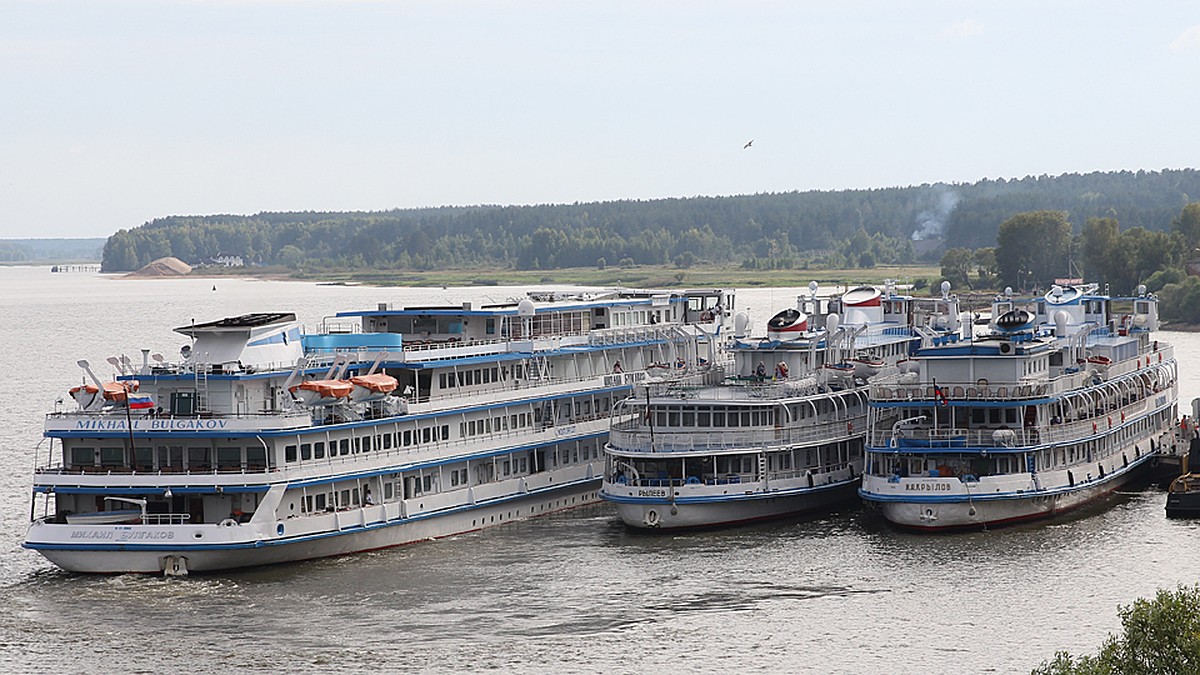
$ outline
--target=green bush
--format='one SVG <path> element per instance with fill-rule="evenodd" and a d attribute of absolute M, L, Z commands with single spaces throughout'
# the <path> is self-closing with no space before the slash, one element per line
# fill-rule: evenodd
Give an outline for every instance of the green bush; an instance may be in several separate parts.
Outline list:
<path fill-rule="evenodd" d="M 1054 659 L 1043 663 L 1031 672 L 1035 675 L 1089 675 L 1112 674 L 1133 675 L 1200 673 L 1200 584 L 1189 587 L 1180 586 L 1176 591 L 1159 590 L 1153 600 L 1138 599 L 1132 605 L 1118 608 L 1123 628 L 1121 636 L 1109 635 L 1096 656 L 1086 655 L 1075 658 L 1065 651 L 1056 653 Z"/>

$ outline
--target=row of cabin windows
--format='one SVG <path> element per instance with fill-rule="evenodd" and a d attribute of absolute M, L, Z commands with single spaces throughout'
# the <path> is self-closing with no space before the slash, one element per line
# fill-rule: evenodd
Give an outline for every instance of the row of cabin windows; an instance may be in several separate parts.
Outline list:
<path fill-rule="evenodd" d="M 974 426 L 995 425 L 1017 425 L 1019 418 L 1019 409 L 1015 408 L 937 408 L 937 424 L 941 426 L 962 427 L 966 426 L 969 418 L 969 423 Z M 902 409 L 898 418 L 903 419 L 922 416 L 930 417 L 928 409 Z"/>
<path fill-rule="evenodd" d="M 449 425 L 441 425 L 385 434 L 377 434 L 329 441 L 328 446 L 325 441 L 318 441 L 296 445 L 285 445 L 285 462 L 290 462 L 329 458 L 364 452 L 369 452 L 374 449 L 385 450 L 410 447 L 433 442 L 449 440 Z"/>
<path fill-rule="evenodd" d="M 486 419 L 465 421 L 459 423 L 461 437 L 468 437 L 497 432 L 527 428 L 531 424 L 532 417 L 531 413 L 526 412 L 512 415 L 490 417 Z"/>
<path fill-rule="evenodd" d="M 497 367 L 480 368 L 439 374 L 439 382 L 441 389 L 470 386 L 478 384 L 487 384 L 501 381 L 502 371 Z M 503 370 L 503 375 L 507 375 L 507 369 Z"/>
<path fill-rule="evenodd" d="M 128 467 L 141 471 L 164 470 L 212 470 L 214 457 L 217 470 L 265 469 L 266 465 L 266 449 L 259 445 L 245 447 L 221 445 L 215 447 L 207 446 L 160 445 L 153 447 L 135 447 L 131 461 L 127 455 L 126 444 L 115 446 L 76 446 L 69 449 L 69 464 L 76 467 Z"/>
<path fill-rule="evenodd" d="M 656 406 L 652 408 L 654 416 L 654 425 L 662 427 L 755 427 L 774 426 L 776 419 L 776 409 L 759 407 L 745 408 L 723 408 L 663 406 Z"/>
<path fill-rule="evenodd" d="M 301 502 L 301 512 L 316 513 L 325 511 L 352 508 L 373 503 L 369 487 L 364 487 L 361 500 L 358 486 L 315 494 L 305 495 Z M 418 475 L 407 475 L 407 494 L 402 487 L 406 484 L 400 480 L 384 480 L 382 484 L 384 501 L 393 501 L 403 494 L 405 499 L 436 491 L 439 483 L 439 470 L 433 469 Z M 573 462 L 579 463 L 581 455 L 584 461 L 599 459 L 599 445 L 588 445 L 581 448 L 563 448 L 547 454 L 547 460 L 553 464 Z M 522 475 L 530 471 L 530 457 L 526 454 L 515 456 L 506 456 L 500 463 L 502 476 Z M 462 487 L 470 484 L 469 469 L 464 467 L 445 470 L 451 487 Z M 492 465 L 488 459 L 473 462 L 479 472 L 480 482 L 490 482 L 493 478 Z"/>

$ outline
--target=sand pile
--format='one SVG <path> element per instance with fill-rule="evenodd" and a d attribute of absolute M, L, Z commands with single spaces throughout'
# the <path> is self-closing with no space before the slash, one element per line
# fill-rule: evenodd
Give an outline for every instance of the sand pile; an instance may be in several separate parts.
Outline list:
<path fill-rule="evenodd" d="M 183 276 L 188 274 L 193 270 L 191 266 L 179 259 L 174 257 L 165 257 L 156 260 L 138 270 L 127 275 L 129 277 L 156 277 Z"/>

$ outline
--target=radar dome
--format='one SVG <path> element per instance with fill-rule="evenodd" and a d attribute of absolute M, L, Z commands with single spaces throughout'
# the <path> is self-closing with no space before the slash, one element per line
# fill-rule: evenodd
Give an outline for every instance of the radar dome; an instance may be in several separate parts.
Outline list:
<path fill-rule="evenodd" d="M 536 310 L 534 302 L 528 298 L 524 298 L 518 303 L 517 312 L 518 316 L 525 317 L 531 317 L 535 315 Z"/>

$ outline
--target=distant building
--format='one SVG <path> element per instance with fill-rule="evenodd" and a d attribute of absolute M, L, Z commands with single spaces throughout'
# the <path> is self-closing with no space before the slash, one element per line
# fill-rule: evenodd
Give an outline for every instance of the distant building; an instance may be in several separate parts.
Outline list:
<path fill-rule="evenodd" d="M 217 255 L 210 258 L 204 263 L 210 265 L 228 267 L 244 267 L 245 263 L 242 256 L 222 252 Z"/>

